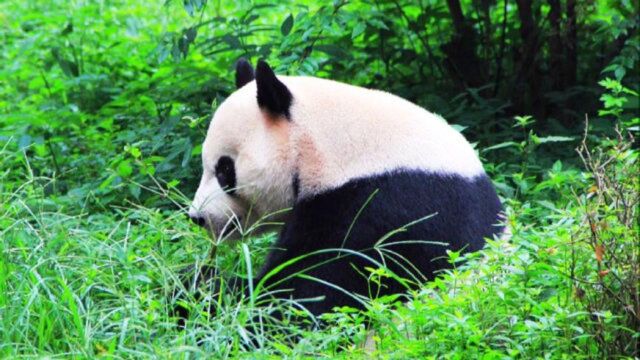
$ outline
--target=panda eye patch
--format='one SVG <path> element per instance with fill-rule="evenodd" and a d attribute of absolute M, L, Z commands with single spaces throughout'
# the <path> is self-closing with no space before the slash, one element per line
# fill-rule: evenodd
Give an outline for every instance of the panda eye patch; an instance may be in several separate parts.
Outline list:
<path fill-rule="evenodd" d="M 228 156 L 223 156 L 219 158 L 219 159 L 215 167 L 215 175 L 220 186 L 224 190 L 229 194 L 235 193 L 236 181 L 236 176 L 234 163 L 233 159 Z"/>

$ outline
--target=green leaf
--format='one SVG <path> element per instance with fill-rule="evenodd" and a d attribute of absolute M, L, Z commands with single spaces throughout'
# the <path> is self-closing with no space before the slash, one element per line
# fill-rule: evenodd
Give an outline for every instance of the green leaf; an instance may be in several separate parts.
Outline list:
<path fill-rule="evenodd" d="M 292 14 L 289 14 L 289 15 L 284 21 L 281 26 L 281 31 L 282 35 L 286 36 L 290 33 L 294 23 L 294 19 Z"/>
<path fill-rule="evenodd" d="M 130 162 L 128 161 L 121 161 L 118 166 L 117 171 L 120 176 L 124 178 L 128 177 L 132 174 L 133 170 L 133 169 Z"/>
<path fill-rule="evenodd" d="M 351 38 L 354 39 L 360 35 L 365 31 L 366 27 L 366 23 L 362 22 L 358 23 L 357 23 L 353 29 L 352 33 Z"/>
<path fill-rule="evenodd" d="M 507 141 L 509 142 L 505 142 L 488 147 L 482 150 L 483 152 L 500 149 L 503 148 L 515 146 L 516 148 L 518 145 L 518 143 L 511 141 Z"/>
<path fill-rule="evenodd" d="M 79 68 L 77 63 L 71 61 L 66 59 L 60 52 L 59 48 L 52 48 L 51 52 L 54 58 L 65 75 L 69 77 L 77 77 L 79 74 Z"/>
<path fill-rule="evenodd" d="M 183 151 L 183 159 L 182 157 L 181 165 L 183 168 L 188 166 L 189 162 L 191 158 L 192 150 L 193 147 L 191 141 L 187 140 L 184 146 Z"/>
<path fill-rule="evenodd" d="M 201 11 L 204 6 L 206 2 L 206 0 L 184 0 L 183 3 L 184 8 L 190 16 L 194 16 L 196 11 Z"/>
<path fill-rule="evenodd" d="M 543 144 L 541 143 L 561 142 L 573 141 L 574 139 L 573 137 L 559 136 L 547 136 L 545 137 L 540 137 L 537 139 L 538 143 Z"/>
<path fill-rule="evenodd" d="M 188 43 L 193 43 L 197 35 L 197 28 L 193 27 L 192 27 L 185 30 L 183 35 Z"/>
<path fill-rule="evenodd" d="M 140 187 L 134 184 L 131 184 L 128 186 L 130 194 L 134 197 L 134 198 L 139 199 L 141 192 L 141 191 Z"/>
<path fill-rule="evenodd" d="M 98 190 L 103 190 L 107 188 L 115 179 L 115 175 L 111 174 L 108 178 L 101 182 L 99 186 L 98 185 Z"/>
<path fill-rule="evenodd" d="M 131 155 L 135 158 L 137 159 L 138 158 L 141 156 L 141 152 L 139 148 L 135 147 L 131 148 Z"/>
<path fill-rule="evenodd" d="M 451 127 L 453 127 L 456 131 L 461 133 L 462 132 L 469 127 L 467 126 L 460 125 L 458 124 L 452 124 Z"/>
<path fill-rule="evenodd" d="M 222 40 L 232 47 L 235 48 L 239 48 L 241 47 L 241 43 L 238 37 L 234 36 L 230 34 L 225 34 L 222 38 Z"/>

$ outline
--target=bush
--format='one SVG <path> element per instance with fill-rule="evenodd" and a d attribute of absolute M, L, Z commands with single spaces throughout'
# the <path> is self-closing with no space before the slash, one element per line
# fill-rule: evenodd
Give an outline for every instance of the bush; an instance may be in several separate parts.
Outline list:
<path fill-rule="evenodd" d="M 615 3 L 585 2 L 569 13 L 569 2 L 550 1 L 531 13 L 541 46 L 532 60 L 520 52 L 531 38 L 523 35 L 520 3 L 460 1 L 463 21 L 458 28 L 446 4 L 429 1 L 422 7 L 407 1 L 254 4 L 192 0 L 167 2 L 164 6 L 126 0 L 69 3 L 58 0 L 47 2 L 1 2 L 0 12 L 0 142 L 0 357 L 228 357 L 535 358 L 640 358 L 639 250 L 638 73 L 638 20 L 634 1 Z M 236 246 L 220 245 L 211 257 L 209 237 L 186 221 L 183 211 L 198 183 L 201 146 L 210 114 L 233 89 L 232 65 L 240 55 L 267 58 L 283 73 L 308 74 L 389 90 L 442 114 L 474 142 L 505 203 L 512 237 L 491 240 L 483 251 L 465 256 L 449 253 L 455 268 L 405 298 L 392 296 L 371 301 L 366 312 L 343 308 L 323 318 L 330 326 L 319 330 L 293 326 L 290 317 L 303 315 L 288 303 L 257 307 L 251 298 L 238 301 L 229 296 L 175 298 L 181 268 L 212 262 L 226 273 L 245 276 L 258 267 L 274 235 L 248 238 Z M 458 31 L 476 33 L 471 55 L 488 67 L 486 84 L 468 85 L 469 73 L 455 78 L 454 50 L 470 50 Z M 572 21 L 578 19 L 576 78 L 556 82 L 557 69 L 565 69 L 570 53 Z M 170 310 L 179 303 L 193 309 L 184 330 L 178 329 Z M 273 320 L 271 313 L 281 310 L 288 314 L 283 321 Z M 386 275 L 385 269 L 371 269 L 371 279 Z M 544 115 L 536 114 L 535 101 L 542 101 Z M 206 311 L 212 304 L 218 311 L 214 318 Z M 536 80 L 520 70 L 535 69 Z M 537 78 L 541 96 L 532 97 Z M 566 10 L 556 19 L 555 4 Z M 604 104 L 596 111 L 598 96 Z M 590 120 L 582 127 L 585 112 Z"/>

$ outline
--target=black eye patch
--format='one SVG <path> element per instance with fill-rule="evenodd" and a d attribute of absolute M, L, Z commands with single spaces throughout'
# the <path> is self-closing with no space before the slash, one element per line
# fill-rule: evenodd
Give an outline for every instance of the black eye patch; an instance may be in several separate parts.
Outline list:
<path fill-rule="evenodd" d="M 224 190 L 229 194 L 234 194 L 236 185 L 236 176 L 234 163 L 233 159 L 227 156 L 223 156 L 219 158 L 219 159 L 215 167 L 215 175 L 220 186 Z"/>

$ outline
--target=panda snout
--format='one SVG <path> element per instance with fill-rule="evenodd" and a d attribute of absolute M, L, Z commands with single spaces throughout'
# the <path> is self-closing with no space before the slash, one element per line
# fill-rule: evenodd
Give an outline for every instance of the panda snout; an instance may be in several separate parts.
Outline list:
<path fill-rule="evenodd" d="M 201 227 L 206 227 L 206 219 L 202 216 L 198 214 L 188 214 L 189 219 L 195 224 Z"/>
<path fill-rule="evenodd" d="M 242 223 L 242 217 L 235 216 L 224 221 L 216 221 L 213 219 L 200 212 L 190 211 L 187 216 L 191 222 L 209 231 L 210 233 L 218 238 L 236 238 L 229 235 L 237 235 L 239 228 L 238 224 Z"/>

